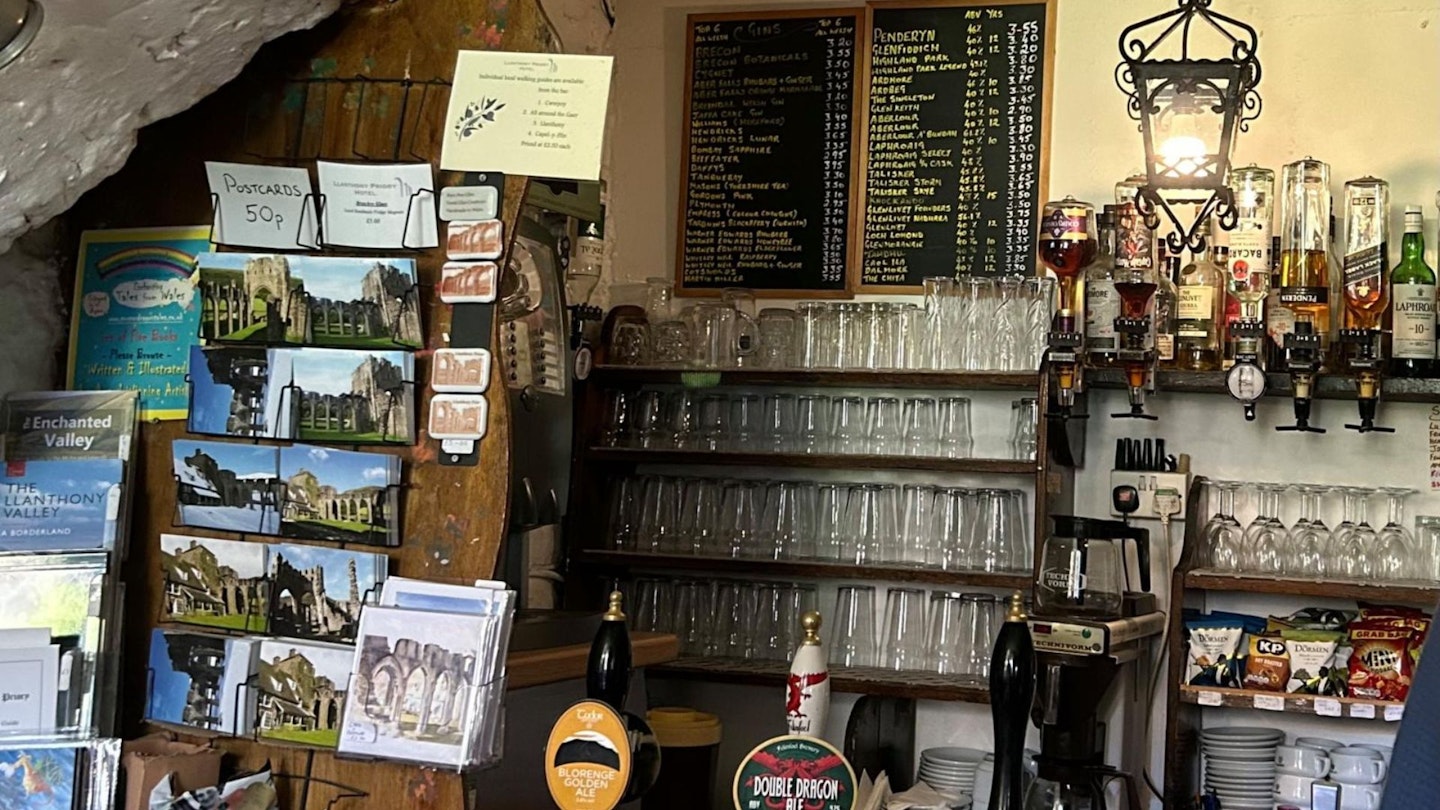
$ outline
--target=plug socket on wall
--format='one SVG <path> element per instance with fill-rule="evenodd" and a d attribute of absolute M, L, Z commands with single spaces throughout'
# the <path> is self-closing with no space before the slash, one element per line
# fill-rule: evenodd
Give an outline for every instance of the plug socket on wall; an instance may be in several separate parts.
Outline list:
<path fill-rule="evenodd" d="M 1160 516 L 1155 510 L 1155 492 L 1160 489 L 1172 489 L 1178 494 L 1179 512 L 1170 518 L 1175 522 L 1183 521 L 1187 506 L 1189 474 L 1177 472 L 1141 472 L 1112 470 L 1110 476 L 1111 490 L 1123 486 L 1130 486 L 1135 488 L 1139 494 L 1139 509 L 1130 517 L 1134 519 L 1158 520 Z M 1112 501 L 1110 512 L 1113 517 L 1122 517 L 1121 513 L 1115 510 Z"/>

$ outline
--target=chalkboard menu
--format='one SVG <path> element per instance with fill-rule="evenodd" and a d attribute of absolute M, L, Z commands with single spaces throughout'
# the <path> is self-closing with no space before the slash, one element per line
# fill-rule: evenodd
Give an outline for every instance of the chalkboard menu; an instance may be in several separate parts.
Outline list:
<path fill-rule="evenodd" d="M 689 16 L 676 287 L 683 292 L 739 286 L 774 295 L 846 295 L 854 229 L 855 102 L 860 22 L 859 10 L 842 11 L 768 12 Z"/>
<path fill-rule="evenodd" d="M 868 88 L 863 245 L 860 287 L 918 288 L 925 277 L 966 273 L 1035 275 L 1035 235 L 1047 171 L 1048 94 L 1054 26 L 1054 0 L 989 0 L 983 3 L 948 0 L 917 0 L 906 3 L 874 3 L 869 10 L 867 44 Z"/>

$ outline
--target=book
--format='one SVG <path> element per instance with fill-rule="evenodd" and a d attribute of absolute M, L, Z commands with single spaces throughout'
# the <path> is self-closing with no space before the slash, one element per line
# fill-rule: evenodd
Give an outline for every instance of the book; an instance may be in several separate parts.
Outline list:
<path fill-rule="evenodd" d="M 131 447 L 138 416 L 138 395 L 132 391 L 49 391 L 45 392 L 16 392 L 6 396 L 0 410 L 3 414 L 3 432 L 0 436 L 0 460 L 15 461 L 112 459 L 127 462 L 132 458 Z"/>
<path fill-rule="evenodd" d="M 0 736 L 19 734 L 48 734 L 56 730 L 59 677 L 59 646 L 47 642 L 36 646 L 0 647 Z"/>
<path fill-rule="evenodd" d="M 479 666 L 477 657 L 486 629 L 487 617 L 371 606 L 362 613 L 353 662 L 351 688 L 345 708 L 338 750 L 343 753 L 411 761 L 457 768 L 469 762 L 475 721 L 472 711 Z"/>
<path fill-rule="evenodd" d="M 123 463 L 117 459 L 25 461 L 6 461 L 0 480 L 0 552 L 20 552 L 108 550 L 115 546 L 122 491 Z"/>
<path fill-rule="evenodd" d="M 334 748 L 337 744 L 354 653 L 351 647 L 290 640 L 265 640 L 260 642 L 257 687 L 257 706 L 256 729 L 260 738 Z"/>
<path fill-rule="evenodd" d="M 341 643 L 353 643 L 362 608 L 367 600 L 373 601 L 387 572 L 388 556 L 381 554 L 296 544 L 272 544 L 270 551 L 270 633 L 275 636 Z"/>
<path fill-rule="evenodd" d="M 268 546 L 263 543 L 163 534 L 160 539 L 161 563 L 165 593 L 165 620 L 243 632 L 265 634 L 268 629 Z"/>
<path fill-rule="evenodd" d="M 256 639 L 228 637 L 198 633 L 154 629 L 152 633 L 149 666 L 150 683 L 145 712 L 146 719 L 232 735 L 247 735 L 252 727 L 254 700 L 249 681 L 254 670 L 259 643 Z"/>
<path fill-rule="evenodd" d="M 280 477 L 284 493 L 279 534 L 286 537 L 387 546 L 399 545 L 398 507 L 401 461 L 398 456 L 339 450 L 309 445 L 280 447 Z"/>

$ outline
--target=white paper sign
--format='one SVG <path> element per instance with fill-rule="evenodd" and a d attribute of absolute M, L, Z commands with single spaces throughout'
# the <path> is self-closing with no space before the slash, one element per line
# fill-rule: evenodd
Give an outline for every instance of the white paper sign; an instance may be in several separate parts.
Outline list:
<path fill-rule="evenodd" d="M 1340 701 L 1334 698 L 1316 697 L 1314 704 L 1314 710 L 1316 715 L 1330 717 L 1342 717 Z"/>
<path fill-rule="evenodd" d="M 1253 696 L 1253 705 L 1255 709 L 1267 711 L 1283 712 L 1285 708 L 1284 698 L 1279 695 L 1257 695 Z"/>
<path fill-rule="evenodd" d="M 441 169 L 461 171 L 499 171 L 503 173 L 598 181 L 613 58 L 609 56 L 566 55 L 485 51 L 459 51 L 442 144 Z"/>
<path fill-rule="evenodd" d="M 1402 703 L 1401 705 L 1389 705 L 1384 708 L 1384 720 L 1388 722 L 1398 722 L 1403 719 L 1405 707 Z"/>
<path fill-rule="evenodd" d="M 1199 705 L 1206 706 L 1219 706 L 1223 705 L 1223 698 L 1221 693 L 1214 691 L 1205 690 L 1199 692 L 1197 701 Z"/>
<path fill-rule="evenodd" d="M 215 210 L 212 238 L 217 244 L 290 250 L 318 247 L 315 236 L 317 217 L 310 176 L 306 169 L 237 163 L 206 162 L 206 170 Z"/>
<path fill-rule="evenodd" d="M 1432 406 L 1430 410 L 1428 432 L 1430 491 L 1440 491 L 1440 406 Z"/>
<path fill-rule="evenodd" d="M 1375 717 L 1375 708 L 1374 704 L 1364 703 L 1355 703 L 1350 705 L 1350 709 L 1349 716 L 1353 718 L 1372 719 Z"/>
<path fill-rule="evenodd" d="M 438 246 L 433 175 L 430 164 L 350 164 L 319 161 L 316 168 L 323 197 L 323 238 L 326 244 L 379 249 L 426 248 Z"/>

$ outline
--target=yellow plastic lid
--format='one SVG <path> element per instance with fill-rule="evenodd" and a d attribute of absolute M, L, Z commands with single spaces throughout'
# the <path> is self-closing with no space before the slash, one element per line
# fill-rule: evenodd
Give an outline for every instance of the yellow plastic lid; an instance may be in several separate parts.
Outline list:
<path fill-rule="evenodd" d="M 706 713 L 683 707 L 660 707 L 647 711 L 647 720 L 662 748 L 700 747 L 720 744 L 722 735 L 722 725 L 717 715 Z"/>

